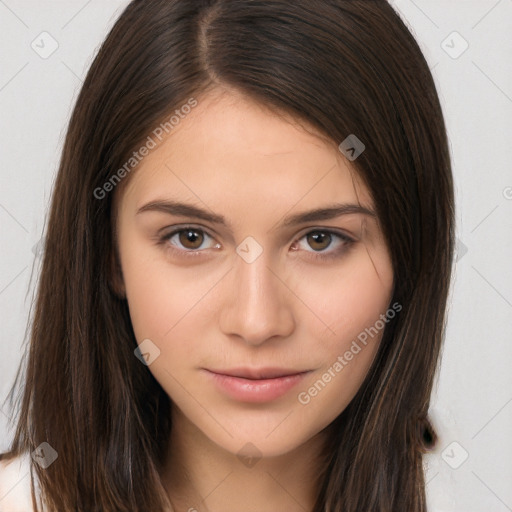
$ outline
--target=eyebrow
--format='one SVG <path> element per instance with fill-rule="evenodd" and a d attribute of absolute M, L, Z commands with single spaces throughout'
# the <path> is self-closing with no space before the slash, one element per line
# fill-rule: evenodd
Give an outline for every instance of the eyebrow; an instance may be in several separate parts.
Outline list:
<path fill-rule="evenodd" d="M 227 227 L 231 229 L 230 223 L 222 216 L 194 205 L 176 201 L 164 200 L 154 200 L 140 207 L 137 211 L 137 215 L 144 212 L 151 211 L 155 211 L 183 217 L 192 217 Z M 334 219 L 343 215 L 356 214 L 361 214 L 373 217 L 378 217 L 373 210 L 357 204 L 343 204 L 335 204 L 287 216 L 282 222 L 283 227 L 288 227 L 297 225 L 308 222 L 324 220 Z"/>

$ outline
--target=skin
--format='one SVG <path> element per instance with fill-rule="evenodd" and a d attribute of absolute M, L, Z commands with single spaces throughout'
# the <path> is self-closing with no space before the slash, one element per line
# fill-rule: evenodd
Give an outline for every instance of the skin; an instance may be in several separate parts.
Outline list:
<path fill-rule="evenodd" d="M 313 509 L 320 463 L 319 455 L 328 435 L 325 429 L 346 407 L 361 386 L 377 350 L 382 330 L 305 405 L 297 397 L 317 382 L 366 327 L 372 326 L 389 307 L 393 285 L 393 272 L 388 250 L 376 216 L 356 213 L 284 227 L 283 217 L 339 203 L 361 205 L 373 211 L 373 202 L 367 190 L 336 146 L 294 119 L 274 113 L 232 90 L 218 89 L 198 99 L 198 104 L 135 169 L 116 207 L 119 256 L 122 272 L 122 289 L 128 301 L 133 328 L 138 342 L 149 339 L 161 352 L 147 367 L 173 401 L 173 426 L 163 481 L 176 510 L 226 512 L 284 510 L 291 512 Z M 249 403 L 233 399 L 218 388 L 201 368 L 218 369 L 273 366 L 312 371 L 295 387 L 278 399 L 262 403 Z M 142 206 L 161 199 L 186 202 L 225 217 L 230 228 L 192 217 L 151 210 L 137 212 Z M 249 264 L 236 250 L 249 235 L 261 246 L 262 253 Z M 162 236 L 189 227 L 196 229 L 195 239 L 179 233 L 161 243 Z M 315 232 L 335 231 L 332 236 L 310 237 Z M 251 466 L 237 454 L 255 455 Z M 336 232 L 351 237 L 351 244 L 336 236 Z"/>

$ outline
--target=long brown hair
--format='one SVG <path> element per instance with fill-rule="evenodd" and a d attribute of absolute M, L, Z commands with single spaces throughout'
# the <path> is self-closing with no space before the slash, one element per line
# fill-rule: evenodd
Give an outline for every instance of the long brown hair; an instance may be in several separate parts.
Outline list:
<path fill-rule="evenodd" d="M 314 512 L 426 512 L 422 454 L 435 443 L 436 435 L 427 418 L 431 390 L 442 344 L 453 251 L 453 186 L 446 130 L 435 84 L 420 48 L 402 19 L 385 0 L 135 0 L 126 7 L 103 44 L 88 73 L 71 117 L 52 199 L 26 369 L 19 372 L 10 394 L 11 402 L 16 385 L 23 384 L 14 438 L 9 451 L 0 456 L 2 460 L 30 452 L 45 441 L 58 452 L 58 460 L 45 469 L 33 463 L 45 502 L 54 511 L 162 511 L 167 501 L 159 477 L 170 432 L 170 399 L 134 353 L 136 346 L 126 300 L 116 292 L 115 279 L 119 271 L 112 225 L 114 174 L 121 178 L 123 187 L 130 178 L 126 161 L 173 112 L 220 84 L 234 88 L 277 112 L 286 112 L 314 127 L 336 146 L 353 133 L 367 148 L 352 164 L 371 192 L 392 257 L 395 280 L 393 301 L 403 306 L 401 312 L 386 327 L 378 353 L 358 394 L 329 427 L 331 435 Z"/>

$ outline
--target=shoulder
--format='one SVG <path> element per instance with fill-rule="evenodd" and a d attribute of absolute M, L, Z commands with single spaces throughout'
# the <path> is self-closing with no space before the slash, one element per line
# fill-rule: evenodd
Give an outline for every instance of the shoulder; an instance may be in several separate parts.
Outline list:
<path fill-rule="evenodd" d="M 31 493 L 30 474 L 30 456 L 27 454 L 8 460 L 0 460 L 0 512 L 33 512 Z"/>

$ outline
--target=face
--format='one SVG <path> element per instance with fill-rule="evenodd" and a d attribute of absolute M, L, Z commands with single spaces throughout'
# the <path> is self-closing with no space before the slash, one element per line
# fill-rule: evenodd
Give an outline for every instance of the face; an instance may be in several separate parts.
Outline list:
<path fill-rule="evenodd" d="M 369 193 L 340 151 L 291 119 L 273 114 L 240 94 L 225 91 L 201 97 L 197 105 L 136 168 L 117 205 L 118 244 L 124 289 L 136 338 L 148 360 L 148 368 L 173 401 L 173 422 L 183 422 L 229 452 L 238 453 L 251 443 L 262 456 L 283 455 L 313 438 L 343 411 L 362 384 L 376 352 L 389 312 L 394 277 L 389 255 Z"/>

